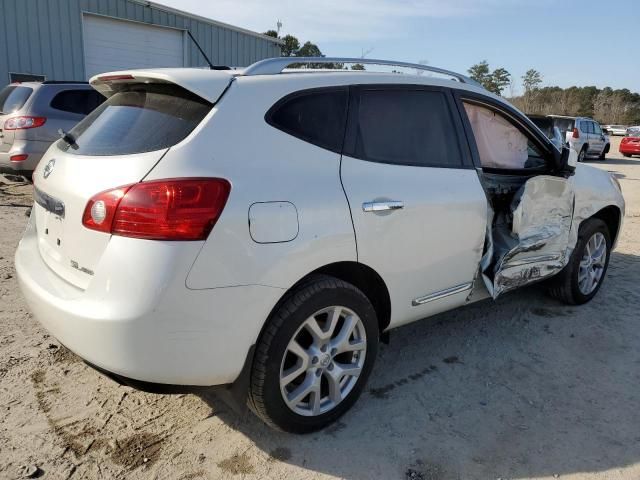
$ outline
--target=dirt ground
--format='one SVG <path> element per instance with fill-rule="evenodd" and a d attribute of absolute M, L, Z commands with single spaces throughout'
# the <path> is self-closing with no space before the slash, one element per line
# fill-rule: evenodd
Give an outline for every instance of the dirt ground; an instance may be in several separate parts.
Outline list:
<path fill-rule="evenodd" d="M 25 212 L 31 204 L 30 187 L 0 179 L 0 312 L 0 478 L 42 477 L 48 479 L 112 478 L 149 479 L 309 479 L 338 477 L 350 479 L 499 479 L 552 478 L 575 479 L 640 479 L 640 166 L 640 159 L 624 159 L 617 154 L 618 136 L 607 162 L 589 162 L 618 175 L 628 203 L 625 225 L 604 286 L 594 301 L 583 307 L 568 307 L 549 298 L 540 286 L 507 295 L 496 302 L 486 301 L 393 331 L 390 345 L 383 347 L 367 389 L 355 407 L 335 425 L 314 435 L 296 436 L 273 432 L 250 414 L 238 415 L 214 396 L 163 396 L 138 392 L 101 376 L 59 345 L 31 316 L 18 290 L 12 258 L 26 221 Z"/>

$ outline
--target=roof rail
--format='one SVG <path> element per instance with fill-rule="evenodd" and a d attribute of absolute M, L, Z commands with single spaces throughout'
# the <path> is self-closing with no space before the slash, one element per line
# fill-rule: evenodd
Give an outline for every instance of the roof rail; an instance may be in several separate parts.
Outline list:
<path fill-rule="evenodd" d="M 244 70 L 243 75 L 249 76 L 258 75 L 272 75 L 282 73 L 284 69 L 293 64 L 316 64 L 320 63 L 325 64 L 346 63 L 368 65 L 378 65 L 408 68 L 445 75 L 453 78 L 462 83 L 478 86 L 482 88 L 480 84 L 474 80 L 464 75 L 451 71 L 426 65 L 375 59 L 328 57 L 279 57 L 277 58 L 271 58 L 259 61 L 251 65 Z"/>

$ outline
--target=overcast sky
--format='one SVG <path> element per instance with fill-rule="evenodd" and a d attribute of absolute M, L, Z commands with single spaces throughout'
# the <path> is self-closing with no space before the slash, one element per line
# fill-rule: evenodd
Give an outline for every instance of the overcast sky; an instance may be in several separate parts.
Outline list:
<path fill-rule="evenodd" d="M 368 57 L 416 62 L 425 60 L 432 65 L 464 72 L 471 65 L 486 58 L 492 67 L 505 67 L 520 82 L 520 77 L 528 68 L 535 68 L 543 74 L 544 84 L 566 87 L 570 85 L 627 88 L 640 93 L 640 0 L 561 0 L 315 0 L 158 0 L 163 4 L 259 32 L 274 29 L 279 18 L 283 24 L 281 34 L 291 33 L 303 42 L 309 40 L 317 44 L 326 56 L 360 56 L 369 49 Z"/>

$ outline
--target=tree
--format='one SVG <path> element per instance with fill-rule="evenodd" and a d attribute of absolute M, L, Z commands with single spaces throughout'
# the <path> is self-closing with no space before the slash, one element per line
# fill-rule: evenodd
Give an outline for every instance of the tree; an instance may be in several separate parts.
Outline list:
<path fill-rule="evenodd" d="M 529 69 L 522 77 L 523 82 L 523 86 L 525 93 L 531 91 L 538 89 L 542 83 L 542 75 L 537 70 L 533 69 Z"/>
<path fill-rule="evenodd" d="M 476 81 L 482 85 L 486 87 L 486 86 L 491 75 L 488 62 L 484 60 L 479 63 L 474 65 L 467 70 L 471 78 Z"/>
<path fill-rule="evenodd" d="M 274 30 L 269 30 L 263 33 L 263 34 L 267 36 L 275 38 L 279 38 L 278 36 L 278 32 Z"/>
<path fill-rule="evenodd" d="M 294 56 L 298 55 L 298 51 L 300 50 L 300 42 L 295 36 L 288 34 L 281 39 L 285 43 L 281 47 L 281 55 L 284 57 Z"/>
<path fill-rule="evenodd" d="M 356 63 L 351 66 L 351 70 L 359 71 L 363 71 L 366 70 L 364 65 L 360 63 Z"/>
<path fill-rule="evenodd" d="M 524 93 L 524 105 L 525 113 L 535 113 L 532 107 L 540 86 L 542 83 L 542 75 L 536 69 L 530 69 L 522 76 Z"/>
<path fill-rule="evenodd" d="M 503 90 L 510 84 L 511 78 L 511 74 L 505 69 L 501 67 L 496 69 L 492 73 L 487 62 L 485 59 L 481 62 L 474 65 L 467 70 L 471 78 L 481 84 L 487 90 L 498 95 L 501 95 Z"/>
<path fill-rule="evenodd" d="M 493 71 L 491 77 L 490 84 L 491 88 L 489 90 L 498 95 L 501 95 L 503 90 L 510 85 L 511 81 L 511 75 L 506 69 L 502 68 L 498 68 Z"/>
<path fill-rule="evenodd" d="M 317 45 L 307 41 L 297 52 L 297 56 L 304 57 L 320 57 L 324 56 Z"/>

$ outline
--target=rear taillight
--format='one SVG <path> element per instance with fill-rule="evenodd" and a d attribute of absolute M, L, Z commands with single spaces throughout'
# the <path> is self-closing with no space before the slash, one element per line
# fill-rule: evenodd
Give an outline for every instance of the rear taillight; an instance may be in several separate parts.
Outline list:
<path fill-rule="evenodd" d="M 21 162 L 25 161 L 28 159 L 28 155 L 26 154 L 20 154 L 16 155 L 13 155 L 9 157 L 10 162 L 18 163 Z"/>
<path fill-rule="evenodd" d="M 623 137 L 621 141 L 621 143 L 628 143 L 630 141 L 630 137 Z"/>
<path fill-rule="evenodd" d="M 6 130 L 18 130 L 36 128 L 41 126 L 45 124 L 47 119 L 44 117 L 22 116 L 12 117 L 5 121 L 4 128 Z"/>
<path fill-rule="evenodd" d="M 90 229 L 121 236 L 158 240 L 205 240 L 221 214 L 228 198 L 231 186 L 227 180 L 216 178 L 172 179 L 144 182 L 121 187 L 97 194 L 87 203 L 83 216 L 83 225 Z"/>
<path fill-rule="evenodd" d="M 577 139 L 580 138 L 579 132 L 578 128 L 574 128 L 573 130 L 572 137 L 573 138 Z"/>

